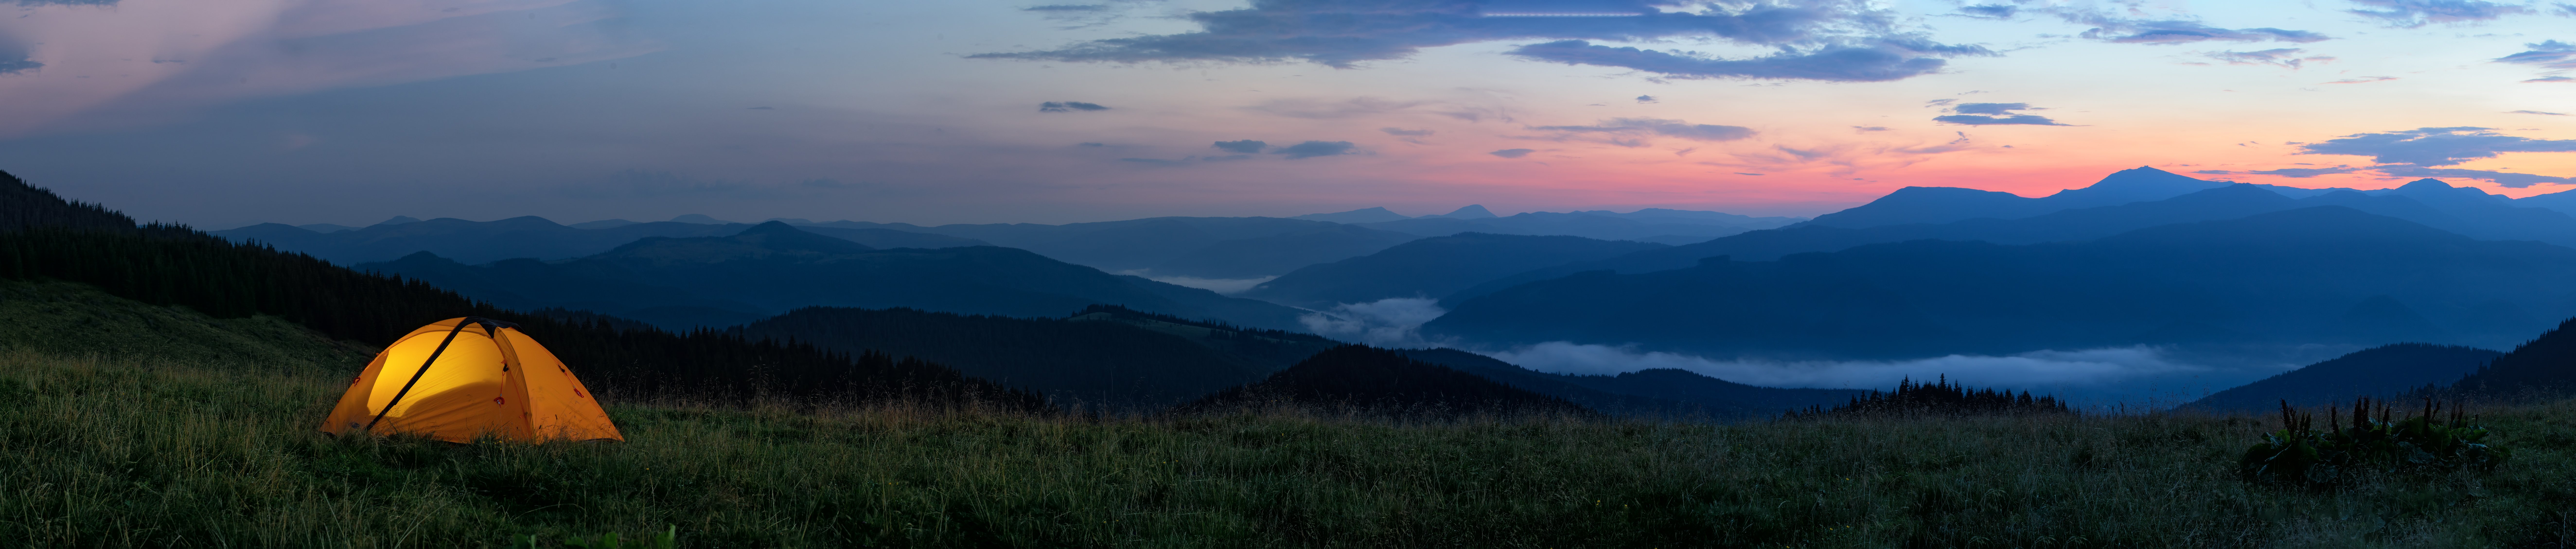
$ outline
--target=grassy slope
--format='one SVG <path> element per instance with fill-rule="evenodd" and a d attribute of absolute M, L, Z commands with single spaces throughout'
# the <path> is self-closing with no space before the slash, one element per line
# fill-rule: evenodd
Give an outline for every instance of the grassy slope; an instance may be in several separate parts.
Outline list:
<path fill-rule="evenodd" d="M 1016 546 L 1882 547 L 1887 546 L 2567 546 L 2576 519 L 2576 403 L 2493 410 L 2489 418 L 2517 459 L 2494 475 L 2368 484 L 2337 494 L 2250 488 L 2232 477 L 2233 458 L 2261 429 L 2253 420 L 2186 416 L 2076 419 L 1898 420 L 1692 425 L 1534 420 L 1411 425 L 1279 414 L 1177 421 L 1055 419 L 894 409 L 853 410 L 715 409 L 669 404 L 611 403 L 629 443 L 464 446 L 406 440 L 334 439 L 311 431 L 347 378 L 338 368 L 248 368 L 151 357 L 101 358 L 26 350 L 0 351 L 0 546 L 478 547 L 523 534 L 637 533 L 677 524 L 687 547 Z M 81 312 L 128 310 L 109 301 Z"/>
<path fill-rule="evenodd" d="M 365 345 L 336 341 L 295 324 L 266 316 L 235 319 L 215 319 L 183 307 L 156 307 L 113 296 L 86 285 L 74 283 L 0 280 L 0 324 L 0 348 L 14 348 L 66 355 L 101 355 L 111 357 L 149 357 L 203 364 L 261 365 L 278 368 L 317 368 L 341 370 L 352 376 L 371 359 L 377 350 Z"/>

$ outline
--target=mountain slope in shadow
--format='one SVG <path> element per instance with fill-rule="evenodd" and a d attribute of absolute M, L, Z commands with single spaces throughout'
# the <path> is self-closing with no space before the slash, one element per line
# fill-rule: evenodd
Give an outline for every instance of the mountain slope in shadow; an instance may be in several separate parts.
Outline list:
<path fill-rule="evenodd" d="M 2502 352 L 2472 347 L 2406 343 L 2371 348 L 2307 366 L 2249 384 L 2221 391 L 2182 406 L 2186 409 L 2220 412 L 2264 412 L 2275 410 L 2285 401 L 2291 406 L 2305 408 L 2347 403 L 2362 395 L 2384 400 L 2430 386 L 2447 386 L 2501 356 Z"/>

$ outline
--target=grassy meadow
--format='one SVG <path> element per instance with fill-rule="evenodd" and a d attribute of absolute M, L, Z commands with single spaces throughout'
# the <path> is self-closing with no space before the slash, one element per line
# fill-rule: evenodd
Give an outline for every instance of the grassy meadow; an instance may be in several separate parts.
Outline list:
<path fill-rule="evenodd" d="M 364 349 L 299 335 L 274 319 L 213 320 L 182 310 L 85 299 L 79 291 L 0 291 L 0 311 L 73 311 L 99 343 L 49 341 L 0 330 L 0 544 L 6 547 L 508 547 L 521 535 L 558 548 L 567 537 L 619 532 L 629 540 L 676 526 L 680 547 L 1018 546 L 1022 547 L 2576 547 L 2576 402 L 2487 409 L 2483 416 L 2515 458 L 2488 475 L 2372 478 L 2335 493 L 2249 486 L 2234 476 L 2235 458 L 2275 420 L 2175 415 L 1953 419 L 1851 419 L 1714 425 L 1534 418 L 1415 423 L 1286 411 L 1184 419 L 1047 417 L 906 407 L 710 406 L 671 402 L 609 402 L 628 442 L 458 445 L 409 439 L 335 438 L 312 431 L 367 354 Z"/>

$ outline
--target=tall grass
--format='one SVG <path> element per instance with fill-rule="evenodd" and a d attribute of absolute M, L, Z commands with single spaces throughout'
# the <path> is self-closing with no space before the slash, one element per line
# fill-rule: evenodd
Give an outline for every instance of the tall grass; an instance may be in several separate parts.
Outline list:
<path fill-rule="evenodd" d="M 1713 425 L 1523 418 L 1414 423 L 1287 412 L 1178 419 L 1049 418 L 907 407 L 723 408 L 676 403 L 622 403 L 609 408 L 628 442 L 455 445 L 410 439 L 334 438 L 311 431 L 347 380 L 347 372 L 75 357 L 21 350 L 0 352 L 0 547 L 500 547 L 525 534 L 555 546 L 568 536 L 621 532 L 630 538 L 676 526 L 681 547 L 1013 546 L 1074 547 L 2351 547 L 2568 547 L 2576 538 L 2576 403 L 2486 410 L 2515 461 L 2486 476 L 2375 478 L 2334 493 L 2249 486 L 2233 476 L 2236 455 L 2271 426 L 2252 418 L 2188 416 L 1852 419 Z"/>

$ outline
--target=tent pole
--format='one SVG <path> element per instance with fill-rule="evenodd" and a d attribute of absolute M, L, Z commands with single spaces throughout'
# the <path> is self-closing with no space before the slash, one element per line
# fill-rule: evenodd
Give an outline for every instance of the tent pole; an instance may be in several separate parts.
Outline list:
<path fill-rule="evenodd" d="M 368 424 L 367 428 L 370 432 L 382 419 L 407 393 L 425 373 L 427 369 L 452 342 L 465 325 L 481 320 L 474 317 L 466 317 L 457 324 L 404 386 Z"/>

